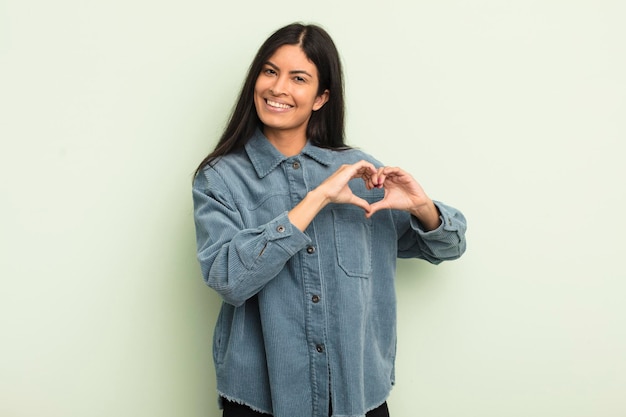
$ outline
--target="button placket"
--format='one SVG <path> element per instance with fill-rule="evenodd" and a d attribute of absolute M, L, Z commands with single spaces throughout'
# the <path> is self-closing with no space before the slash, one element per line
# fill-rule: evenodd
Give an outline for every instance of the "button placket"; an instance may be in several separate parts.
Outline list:
<path fill-rule="evenodd" d="M 329 367 L 328 356 L 324 342 L 326 333 L 325 326 L 327 321 L 325 304 L 322 300 L 321 274 L 315 238 L 315 225 L 313 221 L 304 233 L 308 236 L 313 238 L 304 247 L 299 254 L 303 275 L 303 290 L 306 294 L 305 321 L 306 336 L 312 361 L 312 365 L 315 369 L 313 382 L 316 387 L 315 397 L 327 395 L 329 389 L 328 385 L 330 376 L 328 374 Z M 305 167 L 306 158 L 300 157 L 295 157 L 286 161 L 283 169 L 288 180 L 291 203 L 293 207 L 304 199 L 308 191 L 305 177 L 307 173 Z"/>

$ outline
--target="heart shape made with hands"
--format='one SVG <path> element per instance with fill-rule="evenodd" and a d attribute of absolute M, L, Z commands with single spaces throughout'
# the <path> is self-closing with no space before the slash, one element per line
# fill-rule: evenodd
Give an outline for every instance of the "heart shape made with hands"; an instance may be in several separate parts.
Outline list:
<path fill-rule="evenodd" d="M 384 188 L 384 195 L 382 199 L 370 204 L 365 201 L 364 209 L 368 218 L 378 211 L 386 209 L 394 209 L 407 211 L 415 216 L 427 227 L 431 230 L 435 228 L 440 224 L 439 213 L 432 200 L 428 197 L 419 183 L 406 171 L 398 167 L 380 167 L 374 175 L 364 172 L 361 176 L 369 189 L 376 188 Z"/>

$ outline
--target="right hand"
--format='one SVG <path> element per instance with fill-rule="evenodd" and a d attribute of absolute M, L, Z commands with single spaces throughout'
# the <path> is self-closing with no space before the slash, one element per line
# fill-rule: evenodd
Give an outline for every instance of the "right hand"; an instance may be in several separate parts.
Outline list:
<path fill-rule="evenodd" d="M 328 202 L 343 204 L 352 204 L 361 208 L 368 212 L 370 211 L 370 204 L 363 199 L 353 194 L 348 184 L 349 181 L 356 178 L 361 178 L 364 182 L 367 189 L 372 189 L 378 187 L 378 170 L 369 162 L 363 160 L 356 163 L 343 165 L 323 182 L 317 187 L 317 191 L 322 192 Z"/>

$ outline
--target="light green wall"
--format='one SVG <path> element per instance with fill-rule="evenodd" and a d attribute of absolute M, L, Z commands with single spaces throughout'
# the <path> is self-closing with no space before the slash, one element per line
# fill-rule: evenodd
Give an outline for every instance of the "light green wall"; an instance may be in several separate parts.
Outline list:
<path fill-rule="evenodd" d="M 409 169 L 432 197 L 462 208 L 469 220 L 469 249 L 463 260 L 434 267 L 421 262 L 399 262 L 399 350 L 397 384 L 389 401 L 393 417 L 622 417 L 626 415 L 626 323 L 624 249 L 626 104 L 625 3 L 617 0 L 406 1 L 216 2 L 187 0 L 169 1 L 0 0 L 0 417 L 216 417 L 210 336 L 220 300 L 203 285 L 196 262 L 190 188 L 192 171 L 221 131 L 254 51 L 271 31 L 295 19 L 322 24 L 333 35 L 345 61 L 349 141 L 389 164 Z"/>

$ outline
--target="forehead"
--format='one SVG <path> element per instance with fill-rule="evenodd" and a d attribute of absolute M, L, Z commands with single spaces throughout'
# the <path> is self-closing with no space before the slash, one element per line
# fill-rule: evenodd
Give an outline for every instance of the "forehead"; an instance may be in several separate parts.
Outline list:
<path fill-rule="evenodd" d="M 317 75 L 317 67 L 306 55 L 299 45 L 283 45 L 277 49 L 274 53 L 268 60 L 269 62 L 283 70 L 288 71 L 294 71 L 303 70 L 315 75 Z"/>

